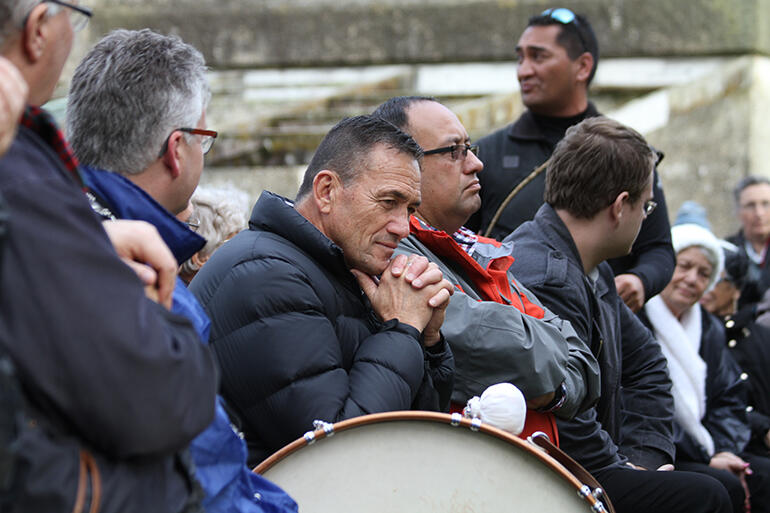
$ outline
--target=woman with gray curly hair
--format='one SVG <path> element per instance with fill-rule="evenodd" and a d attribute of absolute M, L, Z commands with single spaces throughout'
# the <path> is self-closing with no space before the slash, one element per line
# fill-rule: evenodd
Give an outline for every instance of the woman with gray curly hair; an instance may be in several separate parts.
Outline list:
<path fill-rule="evenodd" d="M 186 223 L 207 241 L 205 246 L 188 260 L 184 262 L 180 268 L 180 276 L 185 282 L 189 283 L 213 253 L 219 247 L 247 226 L 246 210 L 248 203 L 248 195 L 243 191 L 233 187 L 225 188 L 219 188 L 199 186 L 191 198 L 192 213 Z"/>

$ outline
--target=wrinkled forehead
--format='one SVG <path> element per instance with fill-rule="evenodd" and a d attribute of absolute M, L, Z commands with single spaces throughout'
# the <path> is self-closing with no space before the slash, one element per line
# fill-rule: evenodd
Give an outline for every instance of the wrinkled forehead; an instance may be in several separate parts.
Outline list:
<path fill-rule="evenodd" d="M 416 183 L 419 188 L 421 169 L 420 164 L 413 155 L 383 144 L 376 144 L 359 162 L 360 167 L 357 171 L 355 181 L 373 186 L 397 183 L 408 185 Z"/>

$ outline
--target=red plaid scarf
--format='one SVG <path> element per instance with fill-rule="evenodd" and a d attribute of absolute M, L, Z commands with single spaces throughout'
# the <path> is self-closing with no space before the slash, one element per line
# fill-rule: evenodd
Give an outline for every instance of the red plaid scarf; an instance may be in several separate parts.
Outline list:
<path fill-rule="evenodd" d="M 80 185 L 84 192 L 88 190 L 84 183 L 78 168 L 79 164 L 69 144 L 49 113 L 35 106 L 27 106 L 21 120 L 21 124 L 34 132 L 54 150 L 59 157 L 64 167 L 72 176 L 76 183 Z"/>

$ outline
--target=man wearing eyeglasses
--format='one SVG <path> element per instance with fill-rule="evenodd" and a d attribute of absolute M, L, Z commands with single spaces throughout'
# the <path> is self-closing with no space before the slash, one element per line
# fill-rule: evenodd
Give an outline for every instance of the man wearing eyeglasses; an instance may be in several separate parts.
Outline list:
<path fill-rule="evenodd" d="M 88 53 L 76 68 L 70 87 L 67 112 L 68 131 L 74 152 L 83 165 L 83 173 L 90 187 L 92 203 L 101 215 L 147 221 L 156 227 L 180 265 L 205 245 L 205 240 L 176 217 L 187 207 L 201 175 L 204 156 L 211 148 L 217 133 L 206 129 L 206 110 L 210 96 L 203 56 L 193 47 L 173 36 L 166 36 L 145 29 L 138 31 L 116 30 L 101 39 Z M 260 513 L 267 503 L 283 511 L 297 511 L 291 499 L 262 478 L 252 473 L 245 465 L 246 445 L 232 428 L 222 401 L 218 396 L 215 421 L 189 445 L 197 476 L 205 493 L 202 505 L 208 513 L 226 512 Z M 196 328 L 201 342 L 208 343 L 210 322 L 203 309 L 181 279 L 177 278 L 171 311 L 189 319 Z M 283 504 L 273 504 L 273 497 L 280 498 Z"/>
<path fill-rule="evenodd" d="M 15 140 L 0 161 L 0 190 L 7 203 L 9 215 L 2 268 L 0 342 L 11 356 L 24 390 L 24 421 L 18 423 L 17 464 L 11 478 L 17 486 L 9 511 L 200 511 L 200 488 L 195 480 L 186 447 L 213 419 L 218 375 L 209 349 L 201 344 L 191 322 L 169 311 L 177 262 L 152 225 L 139 221 L 101 221 L 90 208 L 76 157 L 49 115 L 38 107 L 50 98 L 72 45 L 75 31 L 91 13 L 82 6 L 61 1 L 0 0 L 0 53 L 14 64 L 29 86 L 29 104 L 21 119 Z"/>
<path fill-rule="evenodd" d="M 571 323 L 580 338 L 596 356 L 601 369 L 601 393 L 597 405 L 571 419 L 557 419 L 561 448 L 596 477 L 619 513 L 644 511 L 667 512 L 730 512 L 731 506 L 726 489 L 713 477 L 671 470 L 674 453 L 673 430 L 673 401 L 665 357 L 649 331 L 625 305 L 615 290 L 613 273 L 605 260 L 628 254 L 652 205 L 655 153 L 639 133 L 615 121 L 600 116 L 589 118 L 568 129 L 553 153 L 545 186 L 545 202 L 532 220 L 523 224 L 505 241 L 513 241 L 516 253 L 511 270 L 553 312 Z"/>
<path fill-rule="evenodd" d="M 558 141 L 562 139 L 567 128 L 586 118 L 600 115 L 594 105 L 588 101 L 588 88 L 597 69 L 599 53 L 596 37 L 587 19 L 565 8 L 549 9 L 530 19 L 516 46 L 517 72 L 522 100 L 527 109 L 515 122 L 481 139 L 479 155 L 485 166 L 485 171 L 480 177 L 482 207 L 469 223 L 470 228 L 501 240 L 523 223 L 531 219 L 542 204 L 546 172 L 542 170 L 531 179 L 531 173 L 547 160 Z M 631 254 L 609 261 L 615 273 L 618 292 L 632 310 L 638 311 L 646 300 L 661 291 L 669 281 L 675 266 L 665 199 L 656 172 L 654 190 L 657 208 L 645 221 Z M 513 197 L 509 198 L 518 185 L 525 184 Z M 505 202 L 497 221 L 496 215 Z"/>
<path fill-rule="evenodd" d="M 478 177 L 484 167 L 476 156 L 477 146 L 470 144 L 467 132 L 455 114 L 435 99 L 426 97 L 396 97 L 380 105 L 373 114 L 389 121 L 411 135 L 425 150 L 422 164 L 421 203 L 410 220 L 410 236 L 400 242 L 398 252 L 421 255 L 438 264 L 445 276 L 457 289 L 450 300 L 443 328 L 443 332 L 455 355 L 456 375 L 452 398 L 454 409 L 460 410 L 471 397 L 480 395 L 488 387 L 499 382 L 511 382 L 522 390 L 530 408 L 541 410 L 529 412 L 522 437 L 537 430 L 548 432 L 555 441 L 555 423 L 551 413 L 568 418 L 589 407 L 599 398 L 598 363 L 570 326 L 551 313 L 507 271 L 513 261 L 511 244 L 502 245 L 493 240 L 477 236 L 462 225 L 480 206 Z"/>

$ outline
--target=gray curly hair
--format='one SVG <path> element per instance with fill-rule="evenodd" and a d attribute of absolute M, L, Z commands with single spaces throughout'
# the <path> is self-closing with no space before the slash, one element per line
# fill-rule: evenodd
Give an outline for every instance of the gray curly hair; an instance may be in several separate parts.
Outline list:
<path fill-rule="evenodd" d="M 197 218 L 199 225 L 196 232 L 207 240 L 206 244 L 199 252 L 199 257 L 207 258 L 234 234 L 246 228 L 247 222 L 248 195 L 243 191 L 233 188 L 216 188 L 199 186 L 196 190 L 191 199 L 193 206 L 193 217 Z M 190 259 L 183 263 L 180 269 L 180 274 L 193 274 L 200 270 L 200 266 Z"/>

